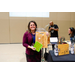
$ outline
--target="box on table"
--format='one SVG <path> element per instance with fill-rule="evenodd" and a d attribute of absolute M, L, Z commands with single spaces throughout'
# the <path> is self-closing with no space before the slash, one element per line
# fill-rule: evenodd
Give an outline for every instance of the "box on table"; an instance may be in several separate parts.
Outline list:
<path fill-rule="evenodd" d="M 69 44 L 58 44 L 58 52 L 59 50 L 58 55 L 61 56 L 59 55 L 64 55 L 69 54 Z"/>

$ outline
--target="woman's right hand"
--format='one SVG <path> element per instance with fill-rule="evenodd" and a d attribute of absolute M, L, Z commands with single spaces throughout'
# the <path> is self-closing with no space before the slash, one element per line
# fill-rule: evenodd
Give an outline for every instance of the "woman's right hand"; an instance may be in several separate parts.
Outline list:
<path fill-rule="evenodd" d="M 35 51 L 36 47 L 35 49 L 32 45 L 31 48 L 31 49 Z"/>
<path fill-rule="evenodd" d="M 36 47 L 35 49 L 33 46 L 29 46 L 27 47 L 35 51 Z"/>

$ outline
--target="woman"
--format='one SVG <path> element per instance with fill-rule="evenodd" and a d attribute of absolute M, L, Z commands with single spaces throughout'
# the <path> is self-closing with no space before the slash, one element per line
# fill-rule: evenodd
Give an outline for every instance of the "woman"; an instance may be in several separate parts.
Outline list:
<path fill-rule="evenodd" d="M 36 22 L 34 21 L 30 21 L 28 25 L 28 31 L 25 32 L 23 38 L 23 46 L 26 47 L 26 56 L 27 62 L 41 62 L 41 51 L 39 52 L 35 51 L 35 48 L 33 46 L 35 42 L 35 34 L 37 26 Z"/>
<path fill-rule="evenodd" d="M 68 31 L 69 35 L 70 35 L 70 39 L 71 43 L 75 43 L 75 29 L 72 27 L 70 27 Z"/>

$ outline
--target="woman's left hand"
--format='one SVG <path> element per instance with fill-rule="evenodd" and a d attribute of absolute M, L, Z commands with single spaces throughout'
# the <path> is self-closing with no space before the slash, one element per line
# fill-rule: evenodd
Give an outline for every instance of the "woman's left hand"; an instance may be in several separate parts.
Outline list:
<path fill-rule="evenodd" d="M 49 36 L 49 32 L 46 32 L 47 38 Z"/>

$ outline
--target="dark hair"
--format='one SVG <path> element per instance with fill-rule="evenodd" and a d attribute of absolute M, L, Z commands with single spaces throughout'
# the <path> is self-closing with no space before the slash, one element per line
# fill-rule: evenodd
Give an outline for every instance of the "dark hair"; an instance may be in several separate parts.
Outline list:
<path fill-rule="evenodd" d="M 30 21 L 28 24 L 28 30 L 31 34 L 30 25 L 30 23 L 33 22 L 35 25 L 37 29 L 37 23 L 35 21 Z M 36 32 L 36 29 L 35 30 Z"/>
<path fill-rule="evenodd" d="M 70 37 L 73 37 L 75 34 L 75 29 L 72 27 L 68 28 L 70 29 L 72 33 Z"/>

